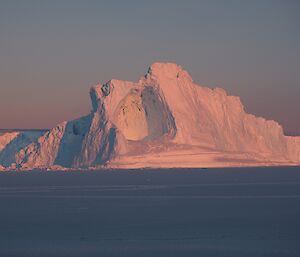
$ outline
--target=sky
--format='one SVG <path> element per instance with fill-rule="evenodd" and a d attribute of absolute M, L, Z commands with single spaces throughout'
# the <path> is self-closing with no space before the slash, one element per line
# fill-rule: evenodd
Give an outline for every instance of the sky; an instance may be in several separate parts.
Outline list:
<path fill-rule="evenodd" d="M 176 62 L 189 72 L 197 84 L 213 88 L 222 87 L 231 95 L 239 95 L 247 112 L 280 122 L 284 127 L 286 134 L 295 135 L 300 133 L 300 1 L 295 0 L 279 1 L 254 0 L 200 1 L 153 0 L 149 1 L 113 0 L 108 1 L 74 0 L 30 1 L 0 0 L 0 128 L 50 128 L 63 121 L 79 117 L 90 112 L 89 87 L 113 79 L 137 81 L 153 62 Z"/>

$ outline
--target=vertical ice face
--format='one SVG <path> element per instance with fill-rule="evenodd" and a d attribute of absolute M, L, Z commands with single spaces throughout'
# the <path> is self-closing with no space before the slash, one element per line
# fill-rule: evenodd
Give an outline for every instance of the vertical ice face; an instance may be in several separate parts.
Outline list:
<path fill-rule="evenodd" d="M 126 139 L 131 140 L 149 140 L 158 138 L 175 131 L 175 126 L 172 115 L 169 111 L 167 106 L 159 94 L 156 88 L 149 86 L 141 86 L 139 90 L 135 90 L 127 95 L 120 103 L 114 114 L 114 118 L 116 126 Z"/>
<path fill-rule="evenodd" d="M 173 116 L 169 109 L 167 104 L 164 99 L 160 94 L 157 88 L 150 86 L 146 85 L 143 90 L 141 94 L 142 102 L 146 117 L 147 124 L 148 128 L 148 139 L 155 139 L 161 137 L 165 135 L 169 135 L 172 137 L 176 134 L 176 127 Z"/>
<path fill-rule="evenodd" d="M 135 93 L 131 93 L 124 98 L 121 102 L 115 113 L 115 123 L 117 127 L 122 133 L 126 139 L 131 140 L 141 140 L 148 136 L 149 132 L 148 130 L 148 126 L 145 109 L 144 109 L 142 101 L 140 94 Z"/>
<path fill-rule="evenodd" d="M 261 118 L 245 113 L 243 106 L 239 98 L 234 96 L 228 96 L 224 90 L 219 88 L 213 89 L 202 87 L 194 83 L 190 75 L 178 65 L 171 63 L 155 63 L 149 68 L 148 73 L 136 83 L 113 79 L 105 84 L 92 87 L 90 93 L 92 105 L 91 113 L 84 117 L 71 121 L 62 123 L 41 136 L 33 137 L 24 134 L 21 136 L 17 133 L 4 136 L 0 134 L 0 165 L 7 166 L 14 164 L 20 167 L 49 167 L 55 165 L 66 167 L 87 167 L 107 164 L 112 160 L 121 156 L 129 156 L 133 153 L 141 155 L 148 154 L 146 145 L 153 149 L 177 149 L 181 147 L 192 150 L 197 147 L 211 153 L 217 152 L 239 154 L 258 156 L 266 162 L 274 160 L 284 160 L 288 162 L 300 162 L 300 137 L 285 137 L 282 128 L 278 123 Z M 188 159 L 190 155 L 181 155 L 181 159 L 189 167 Z M 210 161 L 218 162 L 217 158 Z"/>
<path fill-rule="evenodd" d="M 291 147 L 290 140 L 284 136 L 282 128 L 279 124 L 273 121 L 268 121 L 262 118 L 258 118 L 252 115 L 245 113 L 243 106 L 238 97 L 232 96 L 228 96 L 224 90 L 220 88 L 212 89 L 200 86 L 194 83 L 190 75 L 178 65 L 171 63 L 155 63 L 150 67 L 148 72 L 145 77 L 141 79 L 140 83 L 146 85 L 151 85 L 155 88 L 158 88 L 161 96 L 163 96 L 175 121 L 176 129 L 176 135 L 173 142 L 179 144 L 201 146 L 220 151 L 243 152 L 257 153 L 262 155 L 266 158 L 289 158 L 295 160 L 292 154 L 286 154 Z M 298 152 L 299 146 L 294 151 Z"/>

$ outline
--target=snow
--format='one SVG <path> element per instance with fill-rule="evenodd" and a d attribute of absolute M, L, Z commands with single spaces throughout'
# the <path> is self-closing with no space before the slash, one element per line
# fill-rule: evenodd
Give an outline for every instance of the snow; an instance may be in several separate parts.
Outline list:
<path fill-rule="evenodd" d="M 276 121 L 270 121 L 245 113 L 244 108 L 239 98 L 235 96 L 228 96 L 224 90 L 220 88 L 211 89 L 195 84 L 189 74 L 179 65 L 172 63 L 154 63 L 145 75 L 136 83 L 114 79 L 104 84 L 100 84 L 91 88 L 90 93 L 92 105 L 91 113 L 84 117 L 71 121 L 62 123 L 38 138 L 25 137 L 29 139 L 16 140 L 20 135 L 16 133 L 0 136 L 0 164 L 6 167 L 14 163 L 20 168 L 81 167 L 88 168 L 106 165 L 117 168 L 136 167 L 214 167 L 237 166 L 278 165 L 300 165 L 300 137 L 288 137 L 284 135 L 282 127 Z M 9 146 L 14 141 L 14 147 Z"/>
<path fill-rule="evenodd" d="M 21 133 L 19 132 L 6 132 L 8 133 L 4 133 L 0 135 L 0 151 L 1 151 L 14 139 Z"/>
<path fill-rule="evenodd" d="M 11 166 L 11 164 L 16 163 L 17 153 L 32 142 L 36 141 L 43 133 L 44 132 L 38 131 L 27 131 L 23 132 L 10 132 L 0 135 L 0 165 L 7 167 Z"/>

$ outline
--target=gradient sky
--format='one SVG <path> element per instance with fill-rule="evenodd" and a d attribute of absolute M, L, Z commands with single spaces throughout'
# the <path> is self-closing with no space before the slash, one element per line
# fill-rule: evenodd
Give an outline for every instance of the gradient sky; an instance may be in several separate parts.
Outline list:
<path fill-rule="evenodd" d="M 148 66 L 157 61 L 175 62 L 183 66 L 191 75 L 198 84 L 210 87 L 222 87 L 230 94 L 240 96 L 247 112 L 279 121 L 289 134 L 300 134 L 300 1 L 224 1 L 153 1 L 74 1 L 24 1 L 0 0 L 0 128 L 49 128 L 62 121 L 71 119 L 88 113 L 90 109 L 89 88 L 93 85 L 114 78 L 135 81 L 146 72 Z"/>

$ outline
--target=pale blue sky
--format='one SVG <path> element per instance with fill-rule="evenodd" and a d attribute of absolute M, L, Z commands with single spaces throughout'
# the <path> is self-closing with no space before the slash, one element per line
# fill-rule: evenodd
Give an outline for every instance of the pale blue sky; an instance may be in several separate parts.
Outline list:
<path fill-rule="evenodd" d="M 86 114 L 90 110 L 89 89 L 92 85 L 114 78 L 135 81 L 146 72 L 148 66 L 155 61 L 171 61 L 182 65 L 192 76 L 197 83 L 210 87 L 221 86 L 231 94 L 240 96 L 248 112 L 276 120 L 283 124 L 288 132 L 300 134 L 300 32 L 300 1 L 173 1 L 141 1 L 28 1 L 0 1 L 0 128 L 45 128 L 54 126 L 56 123 Z"/>

